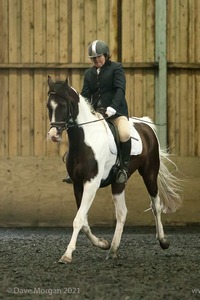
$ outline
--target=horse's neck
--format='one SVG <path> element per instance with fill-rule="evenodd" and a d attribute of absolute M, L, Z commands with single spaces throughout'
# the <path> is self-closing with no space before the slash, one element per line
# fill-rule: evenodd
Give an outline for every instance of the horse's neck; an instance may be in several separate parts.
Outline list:
<path fill-rule="evenodd" d="M 77 117 L 77 120 L 78 124 L 84 123 L 85 122 L 89 122 L 97 119 L 98 118 L 96 114 L 94 114 L 91 112 L 91 108 L 90 106 L 82 96 L 80 96 L 79 107 L 79 113 Z"/>
<path fill-rule="evenodd" d="M 95 133 L 97 129 L 97 128 L 102 127 L 101 122 L 94 122 L 92 125 L 92 122 L 97 120 L 101 117 L 96 113 L 92 113 L 92 109 L 91 107 L 81 95 L 78 104 L 78 108 L 79 112 L 77 116 L 76 121 L 79 126 L 73 126 L 67 131 L 69 142 L 70 149 L 74 147 L 77 148 L 77 143 L 78 144 L 82 144 L 83 140 L 88 142 L 89 144 L 93 138 L 94 131 Z M 81 152 L 81 147 L 78 147 Z"/>

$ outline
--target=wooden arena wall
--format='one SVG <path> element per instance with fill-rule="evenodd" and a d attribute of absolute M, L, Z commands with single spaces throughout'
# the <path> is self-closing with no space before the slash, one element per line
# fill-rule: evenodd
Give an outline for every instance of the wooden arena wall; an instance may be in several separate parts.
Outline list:
<path fill-rule="evenodd" d="M 84 72 L 91 64 L 87 55 L 88 44 L 95 39 L 103 39 L 109 44 L 113 59 L 123 62 L 127 81 L 127 99 L 131 115 L 138 117 L 148 115 L 155 121 L 155 77 L 158 71 L 158 63 L 155 59 L 155 6 L 156 0 L 0 0 L 0 105 L 0 145 L 1 179 L 0 202 L 0 226 L 70 226 L 76 211 L 72 188 L 63 184 L 62 179 L 65 175 L 65 167 L 61 159 L 67 149 L 67 139 L 63 136 L 62 144 L 55 144 L 46 140 L 49 123 L 46 107 L 47 91 L 47 75 L 64 78 L 68 76 L 73 87 L 80 91 L 82 86 Z M 163 218 L 166 224 L 181 224 L 199 222 L 200 205 L 198 200 L 200 195 L 199 183 L 200 175 L 200 29 L 200 0 L 168 0 L 166 2 L 167 12 L 167 142 L 184 179 L 183 187 L 184 207 L 175 215 Z M 148 196 L 141 179 L 136 173 L 127 186 L 128 225 L 153 225 L 154 221 L 149 213 L 143 214 L 143 210 L 149 206 Z M 109 225 L 114 224 L 115 217 L 112 202 L 107 188 L 99 191 L 94 205 L 91 210 L 91 223 L 95 225 L 102 224 Z"/>

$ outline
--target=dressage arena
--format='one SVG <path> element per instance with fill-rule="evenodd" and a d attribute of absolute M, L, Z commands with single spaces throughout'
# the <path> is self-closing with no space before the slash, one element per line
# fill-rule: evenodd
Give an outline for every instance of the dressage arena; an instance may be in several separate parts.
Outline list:
<path fill-rule="evenodd" d="M 120 257 L 115 260 L 106 260 L 106 251 L 93 247 L 83 234 L 79 236 L 73 262 L 69 264 L 59 264 L 58 261 L 70 239 L 71 229 L 8 229 L 0 230 L 0 241 L 1 245 L 0 256 L 0 263 L 1 267 L 0 278 L 1 285 L 0 292 L 0 299 L 46 299 L 78 299 L 105 300 L 152 299 L 156 300 L 165 299 L 200 299 L 200 272 L 199 268 L 200 260 L 199 252 L 200 248 L 200 227 L 176 228 L 166 228 L 166 232 L 171 244 L 168 250 L 161 250 L 155 239 L 155 230 L 151 228 L 139 227 L 126 227 L 124 233 L 119 253 Z M 94 232 L 110 241 L 113 233 L 113 228 L 94 228 Z"/>

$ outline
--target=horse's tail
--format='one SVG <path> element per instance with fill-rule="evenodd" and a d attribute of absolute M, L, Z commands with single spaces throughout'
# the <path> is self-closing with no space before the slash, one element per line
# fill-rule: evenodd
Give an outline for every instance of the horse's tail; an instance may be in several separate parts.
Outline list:
<path fill-rule="evenodd" d="M 176 177 L 176 176 L 171 173 L 173 172 L 169 170 L 170 166 L 175 168 L 177 170 L 176 164 L 170 159 L 170 154 L 160 149 L 160 167 L 158 177 L 158 185 L 159 195 L 161 200 L 162 210 L 165 213 L 170 213 L 174 212 L 181 207 L 182 203 L 182 198 L 181 200 L 180 192 L 182 191 L 181 184 L 181 180 Z"/>

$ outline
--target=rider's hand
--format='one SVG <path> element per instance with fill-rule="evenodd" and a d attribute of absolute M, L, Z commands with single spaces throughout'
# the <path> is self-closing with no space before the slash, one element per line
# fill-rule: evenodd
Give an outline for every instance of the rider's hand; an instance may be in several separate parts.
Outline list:
<path fill-rule="evenodd" d="M 116 110 L 115 109 L 111 107 L 107 107 L 106 114 L 109 118 L 110 117 L 116 114 Z"/>

